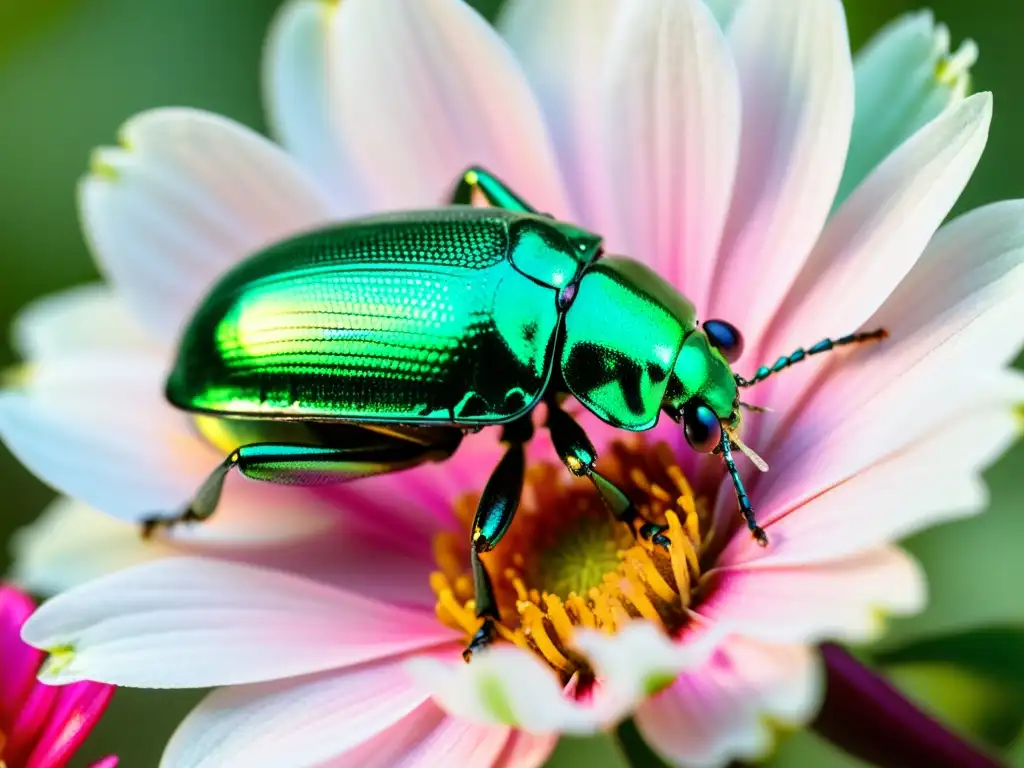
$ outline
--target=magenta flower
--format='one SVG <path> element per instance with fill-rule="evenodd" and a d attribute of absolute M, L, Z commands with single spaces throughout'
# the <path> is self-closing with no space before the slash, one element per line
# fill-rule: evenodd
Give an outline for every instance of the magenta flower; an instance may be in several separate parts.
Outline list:
<path fill-rule="evenodd" d="M 0 765 L 4 768 L 61 768 L 67 764 L 100 719 L 114 691 L 112 686 L 85 681 L 62 687 L 55 687 L 35 681 L 43 659 L 43 653 L 23 642 L 20 637 L 21 628 L 35 606 L 29 598 L 18 590 L 8 586 L 0 586 Z M 91 768 L 114 768 L 118 762 L 117 757 L 109 756 L 93 764 Z"/>

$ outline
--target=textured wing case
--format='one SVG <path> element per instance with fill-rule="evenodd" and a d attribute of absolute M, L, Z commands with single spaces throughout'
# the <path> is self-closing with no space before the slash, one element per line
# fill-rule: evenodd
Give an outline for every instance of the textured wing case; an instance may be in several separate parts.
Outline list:
<path fill-rule="evenodd" d="M 510 215 L 495 210 L 449 209 L 363 220 L 298 237 L 256 255 L 225 276 L 204 301 L 186 330 L 166 392 L 173 403 L 188 410 L 251 416 L 421 423 L 498 424 L 526 411 L 541 396 L 550 369 L 558 318 L 552 290 L 518 273 L 508 258 Z"/>

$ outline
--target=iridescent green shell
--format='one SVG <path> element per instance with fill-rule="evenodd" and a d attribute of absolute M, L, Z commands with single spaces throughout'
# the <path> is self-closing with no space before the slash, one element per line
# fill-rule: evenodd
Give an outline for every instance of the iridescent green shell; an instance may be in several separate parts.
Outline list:
<path fill-rule="evenodd" d="M 185 330 L 167 387 L 169 401 L 186 410 L 243 417 L 425 424 L 487 425 L 510 421 L 534 407 L 544 392 L 552 370 L 560 312 L 557 299 L 560 286 L 573 281 L 597 251 L 599 238 L 545 218 L 491 209 L 451 208 L 391 215 L 349 222 L 279 243 L 243 262 L 212 289 Z"/>

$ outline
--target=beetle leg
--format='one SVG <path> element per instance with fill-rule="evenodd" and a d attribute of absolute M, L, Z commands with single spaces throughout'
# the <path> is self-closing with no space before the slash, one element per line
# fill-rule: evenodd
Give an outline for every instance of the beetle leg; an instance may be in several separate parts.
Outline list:
<path fill-rule="evenodd" d="M 547 424 L 556 451 L 567 468 L 576 476 L 589 479 L 616 520 L 625 523 L 641 537 L 666 548 L 670 541 L 664 534 L 667 526 L 645 521 L 637 525 L 641 518 L 635 506 L 623 492 L 594 468 L 597 457 L 595 448 L 580 425 L 555 402 L 549 400 Z"/>
<path fill-rule="evenodd" d="M 463 654 L 465 660 L 469 662 L 473 653 L 486 647 L 496 638 L 495 624 L 501 618 L 490 577 L 479 555 L 494 548 L 506 532 L 518 508 L 525 476 L 525 456 L 524 445 L 532 435 L 532 423 L 528 417 L 505 427 L 502 438 L 508 445 L 506 452 L 484 487 L 474 519 L 470 549 L 473 576 L 476 616 L 483 620 Z"/>
<path fill-rule="evenodd" d="M 472 167 L 462 175 L 452 194 L 450 203 L 471 205 L 481 198 L 488 206 L 524 213 L 537 213 L 534 209 L 494 175 L 480 167 Z"/>
<path fill-rule="evenodd" d="M 453 452 L 461 439 L 461 433 L 455 431 L 435 444 L 416 443 L 402 437 L 368 430 L 364 442 L 345 446 L 329 446 L 294 443 L 256 443 L 243 446 L 232 452 L 207 477 L 184 512 L 174 517 L 154 517 L 142 522 L 142 536 L 147 539 L 160 527 L 172 527 L 178 523 L 204 521 L 214 513 L 219 503 L 224 483 L 231 470 L 237 468 L 241 474 L 251 479 L 294 485 L 325 485 L 403 469 L 433 459 L 445 458 Z"/>

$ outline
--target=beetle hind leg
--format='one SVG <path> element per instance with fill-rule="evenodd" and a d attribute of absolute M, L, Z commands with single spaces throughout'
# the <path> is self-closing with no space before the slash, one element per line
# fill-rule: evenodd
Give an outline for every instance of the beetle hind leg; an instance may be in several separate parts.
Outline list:
<path fill-rule="evenodd" d="M 413 440 L 403 434 L 381 432 L 371 429 L 349 429 L 344 432 L 345 444 L 315 444 L 272 442 L 251 443 L 232 451 L 208 476 L 183 512 L 173 516 L 155 516 L 142 522 L 142 536 L 149 539 L 158 528 L 169 528 L 182 523 L 201 522 L 211 517 L 218 507 L 226 478 L 234 468 L 247 478 L 281 484 L 310 486 L 333 484 L 404 469 L 431 460 L 439 460 L 451 455 L 461 441 L 462 433 L 458 429 L 438 430 L 431 441 Z"/>

